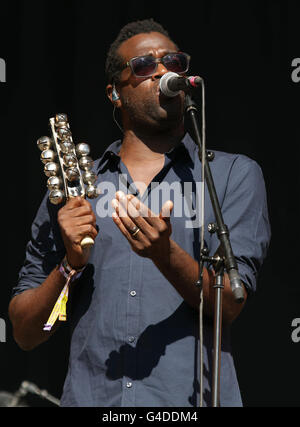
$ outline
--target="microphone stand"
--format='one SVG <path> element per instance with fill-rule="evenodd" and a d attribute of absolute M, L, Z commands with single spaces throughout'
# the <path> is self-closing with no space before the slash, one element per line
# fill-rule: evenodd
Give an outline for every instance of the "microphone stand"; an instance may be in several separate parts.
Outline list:
<path fill-rule="evenodd" d="M 214 324 L 214 342 L 213 365 L 212 400 L 212 406 L 217 408 L 220 404 L 220 373 L 221 351 L 222 315 L 222 292 L 224 288 L 224 270 L 225 268 L 229 277 L 232 291 L 236 302 L 241 304 L 244 299 L 244 293 L 238 271 L 236 260 L 233 253 L 230 241 L 228 228 L 224 222 L 214 183 L 209 164 L 206 160 L 212 161 L 215 153 L 206 151 L 206 159 L 202 159 L 202 142 L 200 134 L 200 127 L 198 121 L 198 108 L 196 104 L 192 99 L 189 93 L 186 93 L 185 103 L 185 113 L 189 113 L 193 129 L 195 141 L 198 146 L 198 155 L 200 162 L 204 161 L 204 176 L 201 177 L 206 183 L 215 217 L 216 223 L 209 224 L 208 230 L 212 233 L 216 232 L 220 243 L 220 245 L 215 255 L 212 257 L 207 256 L 208 252 L 206 248 L 202 248 L 200 252 L 199 271 L 199 278 L 195 285 L 202 289 L 202 284 L 203 268 L 204 262 L 208 262 L 214 265 L 215 277 L 215 283 L 214 287 L 215 291 Z M 202 119 L 205 125 L 204 108 L 205 103 L 204 94 L 204 84 L 202 79 L 203 98 Z M 205 227 L 203 222 L 202 227 Z"/>

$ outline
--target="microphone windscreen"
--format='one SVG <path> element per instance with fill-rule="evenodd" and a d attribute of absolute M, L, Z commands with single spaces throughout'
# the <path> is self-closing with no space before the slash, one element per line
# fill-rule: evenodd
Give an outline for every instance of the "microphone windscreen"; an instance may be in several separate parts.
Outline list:
<path fill-rule="evenodd" d="M 169 80 L 174 77 L 181 77 L 176 73 L 172 72 L 168 72 L 162 76 L 159 84 L 160 90 L 165 96 L 170 97 L 174 97 L 178 95 L 179 91 L 174 91 L 169 89 L 168 84 Z"/>

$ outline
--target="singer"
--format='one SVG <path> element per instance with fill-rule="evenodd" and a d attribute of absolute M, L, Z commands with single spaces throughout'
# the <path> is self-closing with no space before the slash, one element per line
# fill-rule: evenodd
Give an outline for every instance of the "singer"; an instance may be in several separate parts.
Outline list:
<path fill-rule="evenodd" d="M 201 168 L 195 143 L 184 130 L 184 90 L 169 98 L 160 91 L 159 81 L 168 71 L 183 76 L 187 75 L 191 58 L 189 54 L 181 51 L 161 25 L 150 19 L 127 24 L 111 45 L 106 59 L 107 95 L 119 118 L 114 116 L 123 132 L 121 139 L 111 144 L 95 164 L 99 185 L 105 181 L 117 187 L 111 201 L 111 215 L 103 217 L 97 214 L 97 200 L 72 199 L 64 206 L 50 205 L 46 194 L 32 226 L 32 236 L 26 251 L 26 259 L 19 275 L 19 281 L 14 288 L 9 310 L 16 341 L 23 350 L 31 350 L 48 339 L 61 322 L 57 321 L 53 332 L 44 332 L 43 327 L 66 280 L 59 267 L 64 255 L 71 268 L 81 272 L 71 285 L 71 299 L 68 303 L 68 322 L 72 328 L 69 366 L 61 400 L 61 406 L 186 407 L 199 406 L 199 290 L 195 284 L 198 278 L 200 226 L 186 228 L 186 219 L 174 214 L 177 203 L 189 203 L 187 195 L 171 193 L 169 200 L 162 200 L 158 212 L 152 211 L 150 202 L 161 185 L 193 183 L 201 182 Z M 264 179 L 259 165 L 247 156 L 216 151 L 211 167 L 225 222 L 229 228 L 232 246 L 244 288 L 245 300 L 254 294 L 258 271 L 266 255 L 270 236 Z M 241 406 L 242 403 L 230 348 L 230 326 L 243 308 L 234 301 L 227 274 L 223 298 L 223 327 L 221 367 L 221 406 Z M 214 269 L 208 266 L 204 270 L 203 293 L 204 306 L 203 379 L 203 406 L 211 405 L 212 318 L 214 303 Z M 205 241 L 210 254 L 214 254 L 218 246 L 218 238 L 207 231 L 207 225 L 215 220 L 208 196 L 206 198 L 205 221 Z M 87 233 L 96 241 L 90 252 L 83 251 L 79 243 Z M 123 188 L 117 186 L 121 175 L 125 181 Z"/>

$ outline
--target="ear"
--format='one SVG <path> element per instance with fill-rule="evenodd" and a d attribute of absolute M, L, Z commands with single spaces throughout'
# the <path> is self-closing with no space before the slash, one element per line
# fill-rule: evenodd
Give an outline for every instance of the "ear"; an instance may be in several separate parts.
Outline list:
<path fill-rule="evenodd" d="M 108 84 L 106 87 L 106 94 L 109 99 L 116 108 L 120 108 L 121 106 L 121 101 L 118 92 L 115 87 L 115 84 Z"/>

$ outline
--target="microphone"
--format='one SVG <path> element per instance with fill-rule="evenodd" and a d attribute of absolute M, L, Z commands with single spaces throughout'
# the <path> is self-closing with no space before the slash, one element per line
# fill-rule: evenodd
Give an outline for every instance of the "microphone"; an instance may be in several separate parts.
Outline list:
<path fill-rule="evenodd" d="M 162 76 L 160 80 L 159 86 L 160 90 L 165 96 L 170 97 L 174 97 L 178 95 L 181 90 L 187 91 L 193 88 L 196 88 L 201 85 L 202 79 L 200 76 L 192 76 L 188 77 L 180 76 L 176 73 L 172 72 L 168 72 Z"/>

